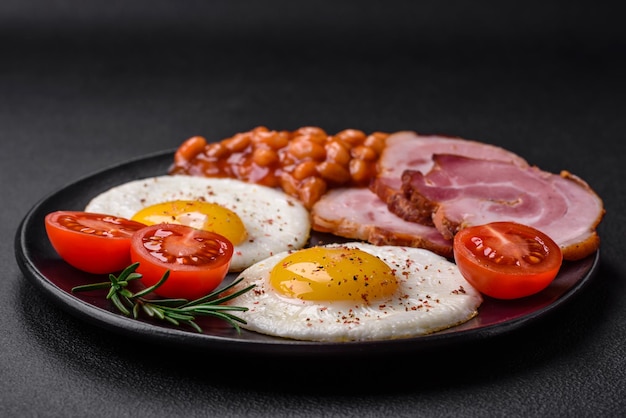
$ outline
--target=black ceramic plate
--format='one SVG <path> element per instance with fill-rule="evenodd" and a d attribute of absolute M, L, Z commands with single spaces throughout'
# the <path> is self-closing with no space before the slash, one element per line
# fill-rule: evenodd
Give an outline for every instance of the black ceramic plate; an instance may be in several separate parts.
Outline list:
<path fill-rule="evenodd" d="M 73 315 L 109 330 L 133 337 L 188 348 L 222 350 L 234 352 L 275 355 L 303 355 L 308 356 L 370 354 L 389 352 L 414 352 L 486 338 L 510 332 L 544 316 L 578 293 L 591 278 L 598 264 L 599 252 L 578 262 L 565 262 L 556 280 L 546 289 L 534 296 L 512 301 L 502 301 L 486 298 L 477 317 L 462 325 L 430 335 L 398 340 L 369 342 L 323 343 L 296 341 L 262 335 L 244 330 L 239 334 L 225 322 L 203 318 L 199 322 L 204 332 L 198 333 L 190 329 L 171 327 L 160 322 L 132 319 L 119 314 L 104 297 L 103 293 L 95 292 L 72 294 L 71 287 L 95 281 L 105 281 L 107 276 L 95 277 L 72 268 L 60 259 L 49 243 L 44 226 L 44 218 L 47 213 L 58 210 L 82 210 L 92 197 L 112 187 L 134 179 L 166 174 L 173 157 L 173 151 L 161 153 L 131 161 L 88 176 L 44 198 L 29 211 L 18 228 L 15 244 L 16 258 L 25 276 L 39 289 L 61 307 Z M 311 238 L 328 241 L 328 236 L 319 236 L 314 233 Z"/>

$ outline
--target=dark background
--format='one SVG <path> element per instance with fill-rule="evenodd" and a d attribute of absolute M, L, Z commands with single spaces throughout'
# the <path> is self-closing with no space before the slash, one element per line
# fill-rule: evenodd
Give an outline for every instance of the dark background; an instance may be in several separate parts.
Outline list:
<path fill-rule="evenodd" d="M 536 1 L 515 2 L 413 1 L 139 1 L 5 1 L 0 3 L 0 185 L 2 251 L 0 257 L 0 416 L 317 416 L 617 416 L 626 411 L 626 269 L 624 265 L 626 194 L 624 167 L 626 119 L 626 31 L 622 16 L 611 3 Z M 603 199 L 608 212 L 601 225 L 601 261 L 597 276 L 579 296 L 547 317 L 513 333 L 468 346 L 453 347 L 433 353 L 337 361 L 333 359 L 227 357 L 153 346 L 98 329 L 58 309 L 25 279 L 14 258 L 13 241 L 20 220 L 41 198 L 88 174 L 143 155 L 174 148 L 193 134 L 218 140 L 260 125 L 282 130 L 315 124 L 333 133 L 346 128 L 390 132 L 403 129 L 460 136 L 504 146 L 550 172 L 566 169 L 587 180 Z"/>

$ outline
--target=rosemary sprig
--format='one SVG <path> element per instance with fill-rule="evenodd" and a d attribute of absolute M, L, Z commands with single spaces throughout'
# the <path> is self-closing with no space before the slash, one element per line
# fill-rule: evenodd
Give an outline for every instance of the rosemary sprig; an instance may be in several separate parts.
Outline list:
<path fill-rule="evenodd" d="M 225 287 L 217 290 L 201 298 L 191 301 L 184 299 L 149 299 L 145 297 L 164 283 L 169 276 L 169 269 L 156 284 L 135 293 L 131 292 L 127 287 L 131 281 L 141 278 L 141 274 L 135 272 L 140 263 L 134 263 L 123 270 L 117 278 L 114 274 L 109 274 L 109 281 L 78 286 L 72 288 L 72 292 L 92 291 L 109 288 L 106 298 L 110 300 L 117 309 L 123 314 L 138 319 L 142 311 L 150 317 L 166 321 L 177 327 L 184 323 L 200 333 L 204 331 L 195 322 L 197 316 L 211 316 L 226 321 L 240 333 L 239 323 L 246 324 L 244 320 L 229 312 L 232 311 L 247 311 L 249 308 L 234 306 L 225 306 L 221 304 L 253 289 L 254 284 L 226 296 L 219 296 L 226 291 L 232 288 L 243 279 L 237 280 Z"/>

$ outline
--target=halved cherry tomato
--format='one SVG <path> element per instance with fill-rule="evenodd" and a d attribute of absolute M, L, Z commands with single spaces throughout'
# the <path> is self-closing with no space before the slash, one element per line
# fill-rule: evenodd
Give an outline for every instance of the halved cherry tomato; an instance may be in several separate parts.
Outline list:
<path fill-rule="evenodd" d="M 92 213 L 77 211 L 57 211 L 48 214 L 45 218 L 45 227 L 52 246 L 67 263 L 83 271 L 96 274 L 106 274 L 120 271 L 131 264 L 130 251 L 131 238 L 134 233 L 145 226 L 144 224 L 123 218 L 104 214 Z"/>
<path fill-rule="evenodd" d="M 460 230 L 454 237 L 454 257 L 460 271 L 467 281 L 483 294 L 500 299 L 513 299 L 532 295 L 546 288 L 555 278 L 562 264 L 562 254 L 560 248 L 549 236 L 532 227 L 512 222 L 495 222 L 488 224 L 470 227 Z"/>
<path fill-rule="evenodd" d="M 132 263 L 140 262 L 136 272 L 142 274 L 141 280 L 145 286 L 152 286 L 160 280 L 168 269 L 170 272 L 166 282 L 156 289 L 155 293 L 163 297 L 174 298 L 197 299 L 211 292 L 223 281 L 229 269 L 234 250 L 233 245 L 228 239 L 221 235 L 211 232 L 177 224 L 157 224 L 143 228 L 133 236 L 130 251 Z"/>

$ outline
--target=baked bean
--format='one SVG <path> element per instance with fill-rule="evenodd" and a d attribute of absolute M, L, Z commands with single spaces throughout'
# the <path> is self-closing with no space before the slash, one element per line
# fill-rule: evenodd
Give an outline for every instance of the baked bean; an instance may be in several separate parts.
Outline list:
<path fill-rule="evenodd" d="M 289 153 L 293 155 L 297 159 L 312 159 L 318 161 L 320 161 L 324 159 L 326 155 L 326 152 L 323 146 L 317 143 L 304 139 L 301 137 L 292 140 L 288 145 L 288 149 Z"/>
<path fill-rule="evenodd" d="M 300 182 L 294 178 L 291 174 L 283 172 L 280 177 L 280 186 L 283 190 L 283 191 L 289 195 L 299 198 L 299 190 L 298 186 Z"/>
<path fill-rule="evenodd" d="M 322 179 L 318 177 L 309 177 L 302 181 L 299 186 L 299 192 L 298 196 L 300 200 L 306 208 L 310 209 L 316 201 L 317 202 L 326 191 L 328 186 L 326 182 Z"/>
<path fill-rule="evenodd" d="M 309 160 L 310 161 L 305 161 L 297 165 L 291 174 L 297 180 L 302 180 L 308 177 L 314 176 L 318 174 L 316 166 L 318 165 L 313 161 Z"/>
<path fill-rule="evenodd" d="M 279 151 L 278 153 L 280 161 L 279 160 L 279 165 L 281 169 L 288 169 L 285 171 L 290 171 L 297 165 L 300 160 L 297 159 L 292 155 L 287 152 L 282 152 L 280 151 L 285 151 L 287 148 L 284 149 Z"/>
<path fill-rule="evenodd" d="M 371 148 L 363 145 L 359 145 L 351 149 L 351 156 L 354 158 L 366 161 L 372 161 L 377 159 L 378 157 L 377 153 Z"/>
<path fill-rule="evenodd" d="M 326 132 L 322 129 L 318 127 L 313 127 L 309 126 L 307 127 L 302 127 L 298 129 L 294 132 L 294 136 L 305 136 L 309 138 L 315 142 L 322 144 L 327 140 L 328 136 Z"/>
<path fill-rule="evenodd" d="M 337 163 L 343 166 L 347 166 L 351 158 L 350 152 L 348 150 L 343 141 L 337 140 L 332 140 L 326 144 L 326 160 L 332 161 Z"/>
<path fill-rule="evenodd" d="M 279 158 L 277 154 L 273 149 L 267 148 L 259 148 L 254 149 L 252 156 L 253 162 L 259 166 L 263 167 L 267 167 L 272 165 L 278 162 Z"/>
<path fill-rule="evenodd" d="M 227 157 L 232 153 L 220 142 L 211 143 L 206 146 L 205 150 L 205 154 L 209 157 L 213 159 L 219 159 Z"/>
<path fill-rule="evenodd" d="M 245 150 L 250 144 L 251 140 L 250 136 L 245 134 L 238 134 L 230 138 L 222 141 L 223 145 L 229 150 L 233 153 L 241 152 Z"/>
<path fill-rule="evenodd" d="M 338 184 L 343 184 L 349 181 L 351 177 L 350 173 L 348 169 L 336 163 L 325 161 L 317 165 L 317 170 L 322 178 L 323 178 L 331 183 Z"/>
<path fill-rule="evenodd" d="M 293 141 L 298 141 L 302 140 L 311 142 L 317 144 L 322 145 L 322 146 L 326 143 L 327 139 L 327 136 L 321 136 L 313 134 L 303 134 L 295 136 L 292 140 Z"/>
<path fill-rule="evenodd" d="M 366 185 L 372 177 L 373 175 L 374 164 L 360 159 L 354 159 L 350 161 L 349 168 L 350 175 L 353 181 L 357 185 Z"/>
<path fill-rule="evenodd" d="M 389 135 L 384 133 L 376 132 L 369 135 L 365 140 L 363 144 L 364 145 L 372 149 L 380 156 L 385 146 L 387 136 Z"/>
<path fill-rule="evenodd" d="M 289 138 L 287 132 L 258 132 L 254 137 L 255 142 L 264 144 L 268 146 L 274 150 L 278 150 L 287 146 L 289 142 Z"/>
<path fill-rule="evenodd" d="M 250 131 L 248 132 L 255 135 L 259 133 L 267 133 L 271 131 L 265 126 L 257 126 Z"/>
<path fill-rule="evenodd" d="M 336 134 L 335 137 L 340 139 L 352 145 L 357 145 L 363 143 L 366 137 L 365 133 L 363 131 L 354 129 L 346 129 Z"/>
<path fill-rule="evenodd" d="M 182 143 L 181 145 L 177 150 L 174 156 L 174 160 L 175 164 L 185 164 L 193 159 L 197 155 L 202 152 L 207 144 L 207 142 L 205 138 L 201 136 L 193 136 Z"/>

